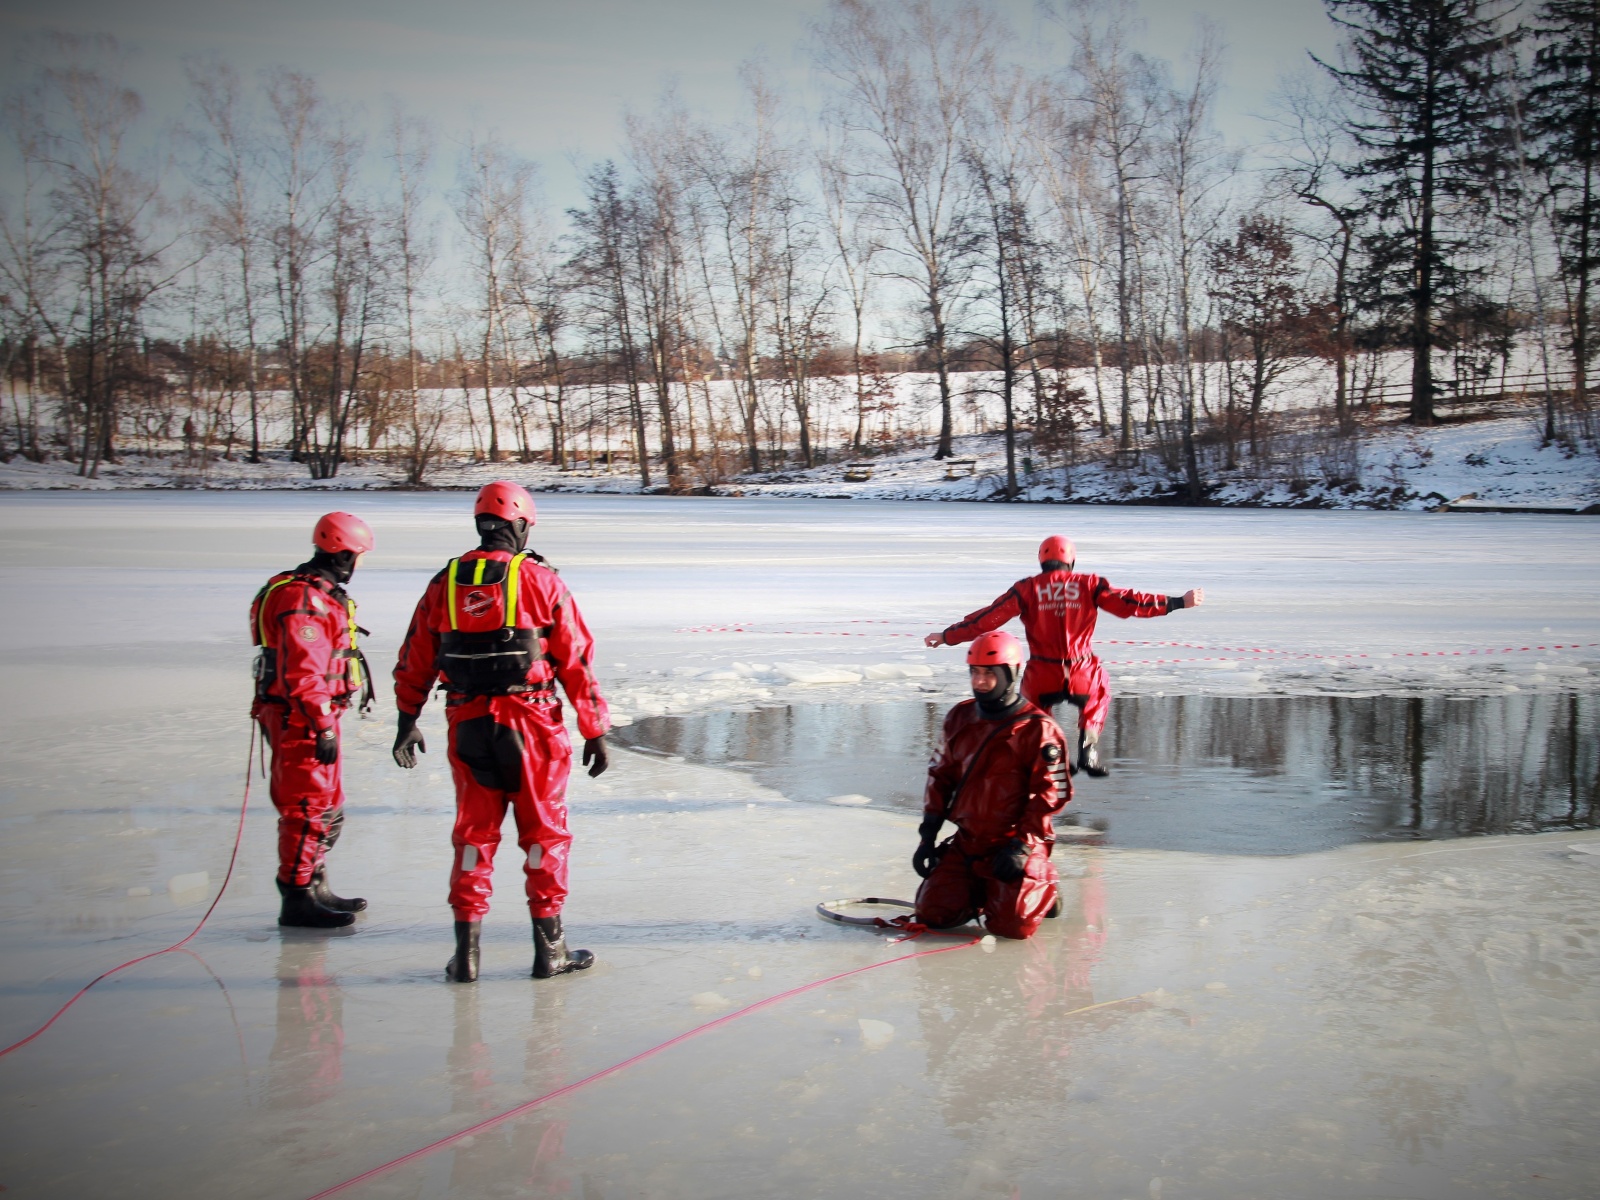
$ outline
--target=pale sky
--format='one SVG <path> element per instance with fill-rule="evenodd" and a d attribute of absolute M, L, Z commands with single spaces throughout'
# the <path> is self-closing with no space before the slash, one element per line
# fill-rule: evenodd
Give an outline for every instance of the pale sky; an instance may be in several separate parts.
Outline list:
<path fill-rule="evenodd" d="M 578 201 L 574 158 L 586 163 L 619 153 L 624 105 L 646 112 L 674 76 L 689 107 L 707 118 L 731 117 L 738 109 L 740 62 L 762 53 L 797 98 L 810 99 L 809 28 L 827 9 L 822 0 L 0 0 L 0 40 L 14 48 L 44 30 L 111 33 L 133 54 L 132 78 L 156 121 L 176 121 L 185 109 L 184 58 L 222 56 L 246 75 L 282 64 L 314 75 L 329 95 L 366 110 L 376 131 L 390 95 L 432 123 L 445 141 L 464 142 L 468 132 L 494 133 L 542 166 L 546 194 L 556 209 Z M 1234 140 L 1260 140 L 1265 130 L 1251 114 L 1263 111 L 1280 72 L 1303 65 L 1307 47 L 1327 54 L 1335 40 L 1319 0 L 1142 0 L 1145 50 L 1179 60 L 1201 16 L 1217 22 L 1229 51 L 1218 124 Z M 1047 50 L 1058 34 L 1036 18 L 1032 0 L 1000 0 L 1030 44 Z M 10 83 L 19 73 L 15 59 L 2 64 Z"/>

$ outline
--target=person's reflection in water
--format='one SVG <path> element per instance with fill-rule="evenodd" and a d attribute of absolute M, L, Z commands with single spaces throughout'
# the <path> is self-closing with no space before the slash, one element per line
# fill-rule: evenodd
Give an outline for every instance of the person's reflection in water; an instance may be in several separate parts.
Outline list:
<path fill-rule="evenodd" d="M 479 988 L 453 989 L 454 1036 L 446 1059 L 453 1111 L 461 1128 L 469 1127 L 519 1102 L 550 1091 L 562 1084 L 561 1043 L 557 1028 L 562 1002 L 540 1002 L 532 1021 L 523 1084 L 514 1091 L 497 1092 L 494 1083 L 494 1053 L 482 1034 Z M 560 1196 L 572 1194 L 572 1181 L 559 1172 L 567 1121 L 553 1119 L 541 1108 L 530 1115 L 479 1133 L 457 1144 L 453 1152 L 449 1195 L 465 1198 L 500 1194 L 509 1190 L 517 1195 Z"/>
<path fill-rule="evenodd" d="M 337 1094 L 342 1084 L 342 992 L 325 965 L 329 942 L 323 937 L 285 938 L 280 946 L 277 968 L 278 989 L 275 1037 L 269 1060 L 268 1107 L 304 1107 L 318 1104 Z"/>

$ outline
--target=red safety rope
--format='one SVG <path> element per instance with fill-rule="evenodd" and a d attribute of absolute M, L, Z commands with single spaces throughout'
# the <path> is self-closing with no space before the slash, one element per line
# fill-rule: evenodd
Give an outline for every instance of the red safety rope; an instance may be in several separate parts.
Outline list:
<path fill-rule="evenodd" d="M 759 1010 L 793 997 L 865 972 L 896 963 L 957 950 L 979 944 L 982 938 L 973 938 L 958 944 L 910 953 L 842 972 L 771 996 L 689 1030 L 613 1065 L 602 1069 L 382 1164 L 317 1193 L 308 1200 L 322 1200 L 395 1168 L 421 1158 L 624 1070 L 684 1042 Z"/>
<path fill-rule="evenodd" d="M 99 982 L 130 967 L 165 954 L 180 950 L 198 934 L 218 905 L 231 879 L 240 850 L 251 785 L 251 770 L 257 734 L 256 723 L 252 720 L 251 736 L 246 761 L 246 779 L 234 845 L 226 873 L 216 896 L 192 931 L 181 940 L 163 949 L 140 956 L 109 969 L 86 984 L 64 1004 L 42 1025 L 31 1034 L 0 1050 L 0 1059 L 38 1038 L 84 995 Z"/>

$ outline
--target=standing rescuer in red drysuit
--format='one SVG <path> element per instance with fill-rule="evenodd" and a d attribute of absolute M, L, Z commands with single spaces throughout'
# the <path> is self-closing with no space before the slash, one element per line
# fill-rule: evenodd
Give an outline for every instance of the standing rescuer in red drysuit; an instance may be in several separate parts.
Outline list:
<path fill-rule="evenodd" d="M 930 764 L 919 843 L 912 866 L 924 880 L 916 897 L 915 920 L 934 929 L 958 926 L 981 914 L 987 929 L 998 936 L 1019 939 L 1031 937 L 1042 919 L 1060 912 L 1056 873 L 1049 860 L 1054 843 L 1052 818 L 1071 798 L 1066 737 L 1051 716 L 1019 695 L 1023 648 L 1013 636 L 992 631 L 976 638 L 966 655 L 974 698 L 955 705 L 945 717 L 940 748 Z M 942 844 L 936 842 L 943 822 L 955 823 L 958 832 Z"/>
<path fill-rule="evenodd" d="M 338 721 L 354 697 L 360 696 L 363 711 L 370 707 L 373 687 L 357 642 L 356 606 L 344 590 L 362 556 L 373 548 L 374 538 L 366 523 L 349 513 L 333 512 L 321 517 L 313 531 L 314 556 L 293 570 L 274 575 L 253 599 L 250 614 L 253 641 L 259 648 L 253 713 L 272 752 L 270 794 L 278 815 L 280 926 L 321 928 L 348 927 L 367 906 L 365 899 L 337 897 L 326 880 L 325 858 L 340 837 L 344 820 Z"/>
<path fill-rule="evenodd" d="M 481 489 L 474 510 L 481 546 L 451 562 L 432 579 L 417 606 L 393 675 L 400 720 L 393 754 L 400 767 L 413 768 L 425 744 L 416 722 L 430 690 L 442 677 L 449 733 L 449 757 L 457 795 L 449 901 L 455 916 L 456 953 L 445 969 L 449 981 L 472 982 L 478 977 L 480 924 L 490 905 L 493 860 L 508 805 L 514 813 L 536 948 L 532 976 L 542 979 L 591 966 L 595 957 L 587 950 L 567 950 L 560 916 L 568 890 L 569 836 L 565 795 L 572 753 L 555 687 L 557 679 L 575 709 L 591 778 L 607 768 L 608 711 L 591 670 L 592 640 L 576 605 L 555 571 L 525 547 L 536 514 L 531 496 L 518 484 L 497 481 Z"/>
<path fill-rule="evenodd" d="M 1110 692 L 1104 668 L 1093 650 L 1093 636 L 1099 610 L 1120 618 L 1156 617 L 1204 603 L 1204 590 L 1196 587 L 1177 597 L 1115 588 L 1099 575 L 1074 572 L 1076 549 L 1070 538 L 1052 535 L 1039 545 L 1040 574 L 1019 580 L 993 602 L 924 639 L 928 647 L 962 644 L 1021 615 L 1030 655 L 1022 685 L 1023 696 L 1041 708 L 1052 709 L 1064 700 L 1079 708 L 1078 768 L 1097 778 L 1109 774 L 1109 767 L 1101 761 L 1097 745 L 1109 710 Z"/>

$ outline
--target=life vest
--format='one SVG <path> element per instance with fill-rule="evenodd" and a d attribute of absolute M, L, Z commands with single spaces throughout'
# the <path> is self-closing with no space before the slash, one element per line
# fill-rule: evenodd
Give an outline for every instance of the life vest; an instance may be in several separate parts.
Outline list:
<path fill-rule="evenodd" d="M 278 680 L 278 658 L 275 632 L 270 628 L 266 619 L 267 601 L 274 591 L 290 583 L 305 583 L 323 594 L 322 577 L 291 573 L 271 580 L 256 594 L 251 607 L 252 642 L 259 650 L 253 669 L 258 699 L 276 701 L 282 699 L 271 694 L 272 685 Z M 375 697 L 375 691 L 363 652 L 359 649 L 359 636 L 364 632 L 356 621 L 356 605 L 341 588 L 336 587 L 325 593 L 344 607 L 349 648 L 332 652 L 330 672 L 324 678 L 331 688 L 343 683 L 345 697 L 360 694 L 362 712 L 369 710 Z"/>
<path fill-rule="evenodd" d="M 451 560 L 446 569 L 446 606 L 451 629 L 441 632 L 437 668 L 445 678 L 448 691 L 466 695 L 508 695 L 551 690 L 551 680 L 529 681 L 528 676 L 543 653 L 543 641 L 552 631 L 551 626 L 518 628 L 521 565 L 530 555 L 519 552 L 507 562 L 488 558 Z"/>

